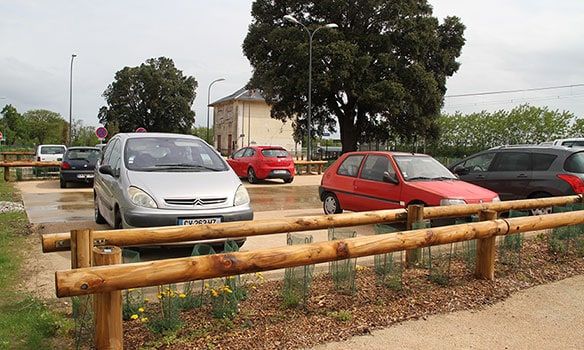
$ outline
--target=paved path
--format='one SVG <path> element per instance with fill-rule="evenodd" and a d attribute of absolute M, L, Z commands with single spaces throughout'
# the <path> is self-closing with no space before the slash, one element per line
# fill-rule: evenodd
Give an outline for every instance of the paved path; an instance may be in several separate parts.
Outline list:
<path fill-rule="evenodd" d="M 540 286 L 517 292 L 505 301 L 479 311 L 465 311 L 433 316 L 425 320 L 409 321 L 383 330 L 375 331 L 369 336 L 354 337 L 348 341 L 316 346 L 313 350 L 365 349 L 584 349 L 584 276 L 577 276 L 554 283 Z"/>

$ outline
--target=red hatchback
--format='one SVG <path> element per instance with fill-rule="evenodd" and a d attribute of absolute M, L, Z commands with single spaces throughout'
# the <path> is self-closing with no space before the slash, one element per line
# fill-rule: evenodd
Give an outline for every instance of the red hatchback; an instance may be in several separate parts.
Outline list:
<path fill-rule="evenodd" d="M 249 146 L 241 149 L 232 154 L 227 161 L 232 168 L 239 177 L 247 177 L 249 183 L 255 183 L 259 180 L 266 179 L 283 179 L 285 183 L 291 183 L 295 175 L 295 169 L 293 160 L 289 153 L 284 148 L 276 146 Z"/>
<path fill-rule="evenodd" d="M 331 166 L 324 173 L 319 190 L 325 214 L 341 213 L 344 209 L 354 211 L 364 211 L 399 208 L 405 207 L 410 204 L 423 204 L 427 206 L 433 206 L 500 201 L 496 193 L 475 185 L 460 180 L 445 167 L 429 155 L 394 152 L 371 152 L 353 152 L 344 154 Z"/>

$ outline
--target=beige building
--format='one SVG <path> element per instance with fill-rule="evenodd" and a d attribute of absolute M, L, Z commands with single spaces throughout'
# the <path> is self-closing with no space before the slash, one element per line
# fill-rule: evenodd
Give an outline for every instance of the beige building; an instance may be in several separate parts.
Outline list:
<path fill-rule="evenodd" d="M 214 146 L 224 155 L 228 155 L 242 147 L 252 145 L 274 145 L 281 146 L 289 151 L 293 152 L 295 148 L 295 143 L 293 139 L 293 130 L 291 121 L 284 122 L 270 117 L 271 108 L 258 91 L 243 88 L 210 104 L 214 108 L 213 115 L 213 128 L 215 135 Z"/>

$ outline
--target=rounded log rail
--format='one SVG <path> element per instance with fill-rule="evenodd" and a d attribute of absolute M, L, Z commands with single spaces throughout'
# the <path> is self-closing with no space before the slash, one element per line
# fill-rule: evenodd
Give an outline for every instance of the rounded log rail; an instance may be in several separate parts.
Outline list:
<path fill-rule="evenodd" d="M 55 278 L 57 297 L 63 297 L 107 292 L 126 289 L 168 284 L 286 268 L 379 254 L 476 239 L 483 239 L 495 236 L 580 224 L 584 224 L 584 210 L 574 212 L 496 220 L 395 233 L 300 245 L 244 252 L 239 252 L 118 265 L 86 268 L 56 272 Z"/>
<path fill-rule="evenodd" d="M 17 160 L 15 161 L 4 161 L 0 162 L 0 167 L 60 167 L 61 163 L 60 161 L 35 161 L 21 160 Z"/>
<path fill-rule="evenodd" d="M 222 238 L 237 238 L 282 233 L 314 230 L 393 222 L 402 222 L 407 220 L 407 209 L 393 209 L 376 211 L 302 217 L 222 223 L 209 225 L 187 226 L 174 226 L 154 228 L 143 228 L 116 230 L 99 230 L 93 231 L 93 238 L 97 245 L 112 245 L 121 247 L 195 241 Z M 554 206 L 559 206 L 582 202 L 583 195 L 554 197 L 500 202 L 424 208 L 423 218 L 430 219 L 449 217 L 460 217 L 472 215 L 484 210 L 490 210 L 501 212 L 512 210 L 522 210 Z M 44 253 L 70 250 L 70 233 L 57 233 L 42 235 L 42 248 Z"/>

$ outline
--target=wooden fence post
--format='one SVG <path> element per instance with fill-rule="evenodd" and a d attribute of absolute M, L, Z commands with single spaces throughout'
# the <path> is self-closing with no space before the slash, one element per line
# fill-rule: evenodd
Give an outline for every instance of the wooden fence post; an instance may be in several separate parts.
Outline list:
<path fill-rule="evenodd" d="M 11 168 L 7 167 L 4 167 L 4 180 L 5 182 L 9 182 L 9 169 Z"/>
<path fill-rule="evenodd" d="M 94 341 L 96 349 L 100 350 L 105 349 L 112 350 L 123 349 L 122 311 L 122 291 L 114 291 L 112 292 L 94 294 L 95 337 Z M 93 262 L 94 266 L 121 264 L 122 260 L 122 252 L 119 247 L 111 246 L 93 247 Z"/>
<path fill-rule="evenodd" d="M 88 267 L 90 267 L 92 263 L 93 235 L 93 230 L 89 229 L 84 229 L 82 230 L 72 230 L 71 233 L 70 245 L 71 249 L 71 268 L 74 269 Z"/>
<path fill-rule="evenodd" d="M 412 230 L 415 223 L 422 222 L 424 219 L 424 214 L 423 205 L 409 205 L 407 212 L 407 230 Z M 418 249 L 408 250 L 406 252 L 406 266 L 411 267 L 418 263 L 421 259 L 421 250 L 419 247 Z"/>
<path fill-rule="evenodd" d="M 496 249 L 496 236 L 477 240 L 475 277 L 479 279 L 494 280 L 495 257 Z M 495 220 L 497 219 L 497 212 L 490 210 L 484 210 L 479 212 L 479 217 L 480 221 Z"/>

